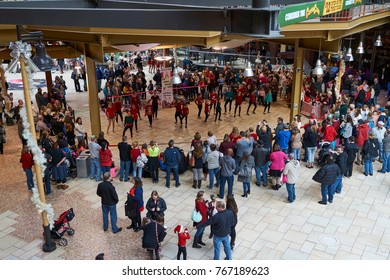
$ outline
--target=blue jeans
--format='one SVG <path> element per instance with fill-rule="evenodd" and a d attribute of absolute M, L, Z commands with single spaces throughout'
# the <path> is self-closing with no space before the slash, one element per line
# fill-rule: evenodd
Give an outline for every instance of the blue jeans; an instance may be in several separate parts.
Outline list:
<path fill-rule="evenodd" d="M 222 237 L 221 237 L 214 235 L 213 239 L 214 253 L 214 260 L 219 260 L 220 258 L 220 248 L 222 242 L 226 256 L 227 261 L 228 260 L 232 260 L 231 249 L 230 244 L 229 235 Z"/>
<path fill-rule="evenodd" d="M 203 227 L 199 229 L 198 228 L 195 234 L 195 237 L 199 237 L 204 233 L 205 227 Z"/>
<path fill-rule="evenodd" d="M 96 176 L 96 181 L 100 181 L 101 179 L 101 174 L 100 159 L 98 158 L 92 158 L 91 161 L 91 170 L 90 179 L 94 179 Z"/>
<path fill-rule="evenodd" d="M 26 174 L 27 180 L 28 191 L 29 190 L 30 190 L 34 187 L 33 174 L 32 169 L 30 168 L 25 168 L 27 169 L 23 169 Z"/>
<path fill-rule="evenodd" d="M 142 169 L 141 167 L 137 167 L 136 164 L 136 162 L 134 162 L 132 163 L 133 169 L 133 178 L 136 177 L 140 177 L 138 178 L 142 179 Z"/>
<path fill-rule="evenodd" d="M 295 184 L 292 184 L 286 183 L 286 187 L 288 194 L 288 201 L 292 202 L 296 199 L 295 192 Z"/>
<path fill-rule="evenodd" d="M 220 179 L 220 186 L 219 197 L 222 198 L 224 197 L 224 194 L 225 184 L 227 180 L 228 188 L 228 195 L 232 195 L 233 193 L 233 187 L 234 177 L 233 175 L 229 177 L 221 176 Z"/>
<path fill-rule="evenodd" d="M 123 181 L 123 178 L 125 181 L 129 180 L 129 176 L 130 166 L 131 161 L 120 161 L 120 177 L 119 175 L 120 181 Z"/>
<path fill-rule="evenodd" d="M 268 163 L 265 164 L 261 166 L 255 166 L 256 180 L 256 184 L 259 185 L 260 185 L 261 181 L 262 181 L 264 185 L 267 185 L 268 181 L 267 175 Z"/>
<path fill-rule="evenodd" d="M 373 173 L 373 168 L 372 159 L 370 158 L 365 160 L 364 161 L 364 174 L 366 175 L 370 174 L 371 176 Z"/>
<path fill-rule="evenodd" d="M 300 160 L 300 158 L 301 148 L 294 148 L 293 147 L 292 152 L 294 155 L 294 159 L 296 160 Z"/>
<path fill-rule="evenodd" d="M 314 147 L 309 147 L 307 148 L 306 148 L 308 155 L 308 163 L 314 163 L 314 159 L 316 150 L 318 148 Z"/>
<path fill-rule="evenodd" d="M 341 193 L 342 187 L 342 179 L 343 175 L 339 175 L 339 177 L 338 175 L 334 184 L 334 188 L 336 193 Z"/>
<path fill-rule="evenodd" d="M 51 193 L 51 189 L 50 172 L 50 168 L 48 167 L 46 167 L 44 174 L 43 181 L 45 190 L 45 194 L 47 194 Z"/>
<path fill-rule="evenodd" d="M 54 177 L 57 183 L 64 183 L 66 182 L 66 178 L 67 174 L 66 173 L 67 171 L 67 167 L 65 163 L 64 163 L 59 166 L 53 166 L 52 170 L 53 172 Z"/>
<path fill-rule="evenodd" d="M 243 190 L 244 194 L 248 193 L 249 192 L 250 194 L 250 182 L 243 182 Z"/>
<path fill-rule="evenodd" d="M 383 173 L 387 172 L 390 172 L 390 152 L 383 152 L 383 156 L 382 169 L 379 171 Z"/>
<path fill-rule="evenodd" d="M 209 174 L 209 179 L 210 181 L 209 185 L 209 189 L 212 189 L 214 184 L 214 177 L 215 175 L 216 183 L 216 187 L 219 187 L 219 179 L 217 178 L 217 174 L 220 168 L 218 167 L 219 168 L 209 169 L 208 168 Z"/>
<path fill-rule="evenodd" d="M 322 184 L 321 186 L 322 202 L 327 203 L 328 201 L 332 203 L 333 201 L 334 192 L 334 188 L 335 184 L 334 183 L 332 184 Z"/>
<path fill-rule="evenodd" d="M 379 160 L 383 160 L 383 142 L 381 141 L 379 141 Z"/>
<path fill-rule="evenodd" d="M 111 167 L 109 166 L 101 166 L 101 173 L 103 174 L 107 172 L 110 172 Z"/>
<path fill-rule="evenodd" d="M 110 216 L 112 229 L 114 233 L 118 231 L 118 228 L 116 224 L 117 222 L 117 216 L 116 205 L 112 205 L 110 206 L 106 205 L 102 205 L 103 223 L 103 227 L 104 231 L 107 231 L 108 229 L 108 215 L 110 212 Z"/>
<path fill-rule="evenodd" d="M 287 156 L 288 154 L 288 148 L 284 148 L 280 150 L 283 151 Z"/>
<path fill-rule="evenodd" d="M 166 166 L 166 187 L 170 188 L 170 177 L 171 169 L 173 170 L 175 183 L 175 184 L 177 188 L 180 184 L 179 180 L 178 167 L 177 165 L 175 166 Z"/>

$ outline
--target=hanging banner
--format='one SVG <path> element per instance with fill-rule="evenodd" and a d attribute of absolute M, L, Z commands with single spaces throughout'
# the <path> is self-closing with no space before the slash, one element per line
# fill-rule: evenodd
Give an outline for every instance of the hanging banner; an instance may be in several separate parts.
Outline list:
<path fill-rule="evenodd" d="M 341 11 L 349 9 L 362 5 L 362 0 L 321 0 L 323 1 L 318 1 L 286 6 L 284 9 L 279 12 L 278 19 L 279 24 L 281 27 L 293 24 L 327 15 Z"/>
<path fill-rule="evenodd" d="M 162 102 L 162 107 L 164 108 L 168 108 L 172 107 L 173 101 L 173 87 L 171 79 L 172 79 L 172 69 L 173 68 L 169 67 L 167 68 L 163 68 L 161 72 L 162 78 L 162 90 L 160 98 L 161 98 Z"/>

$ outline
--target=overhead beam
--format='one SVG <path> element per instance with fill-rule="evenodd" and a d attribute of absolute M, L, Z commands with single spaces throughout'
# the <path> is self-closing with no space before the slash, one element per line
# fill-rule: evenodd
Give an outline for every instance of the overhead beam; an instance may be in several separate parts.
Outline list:
<path fill-rule="evenodd" d="M 49 56 L 54 59 L 63 58 L 75 58 L 79 57 L 82 53 L 69 46 L 46 46 L 46 50 Z M 6 49 L 2 51 L 0 51 L 0 59 L 6 60 L 10 60 L 11 59 L 10 54 L 11 50 L 10 49 Z"/>
<path fill-rule="evenodd" d="M 108 35 L 104 37 L 106 37 L 105 46 L 110 45 L 121 45 L 132 44 L 151 43 L 174 44 L 197 45 L 205 46 L 205 41 L 203 37 L 185 37 L 163 36 L 151 36 L 131 35 L 127 36 L 117 35 Z"/>

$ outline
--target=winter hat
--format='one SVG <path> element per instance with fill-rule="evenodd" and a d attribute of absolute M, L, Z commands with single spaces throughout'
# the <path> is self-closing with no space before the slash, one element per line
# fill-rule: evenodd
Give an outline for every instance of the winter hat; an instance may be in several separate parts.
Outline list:
<path fill-rule="evenodd" d="M 384 126 L 384 122 L 383 121 L 379 121 L 377 124 L 383 127 Z"/>
<path fill-rule="evenodd" d="M 174 233 L 183 233 L 184 231 L 184 227 L 180 225 L 177 225 L 174 230 Z"/>

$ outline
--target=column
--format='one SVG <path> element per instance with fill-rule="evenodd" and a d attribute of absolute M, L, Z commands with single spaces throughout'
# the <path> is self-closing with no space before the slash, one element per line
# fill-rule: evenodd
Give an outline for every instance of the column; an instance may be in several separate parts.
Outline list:
<path fill-rule="evenodd" d="M 290 114 L 290 123 L 294 120 L 294 116 L 300 113 L 301 101 L 302 79 L 303 68 L 304 60 L 304 49 L 299 47 L 299 39 L 296 39 L 295 43 L 294 60 L 294 71 L 292 89 L 291 101 Z"/>
<path fill-rule="evenodd" d="M 87 84 L 89 100 L 89 107 L 91 127 L 91 131 L 92 135 L 98 136 L 101 130 L 100 108 L 100 104 L 98 94 L 96 74 L 95 62 L 84 53 L 85 64 L 86 72 Z"/>

